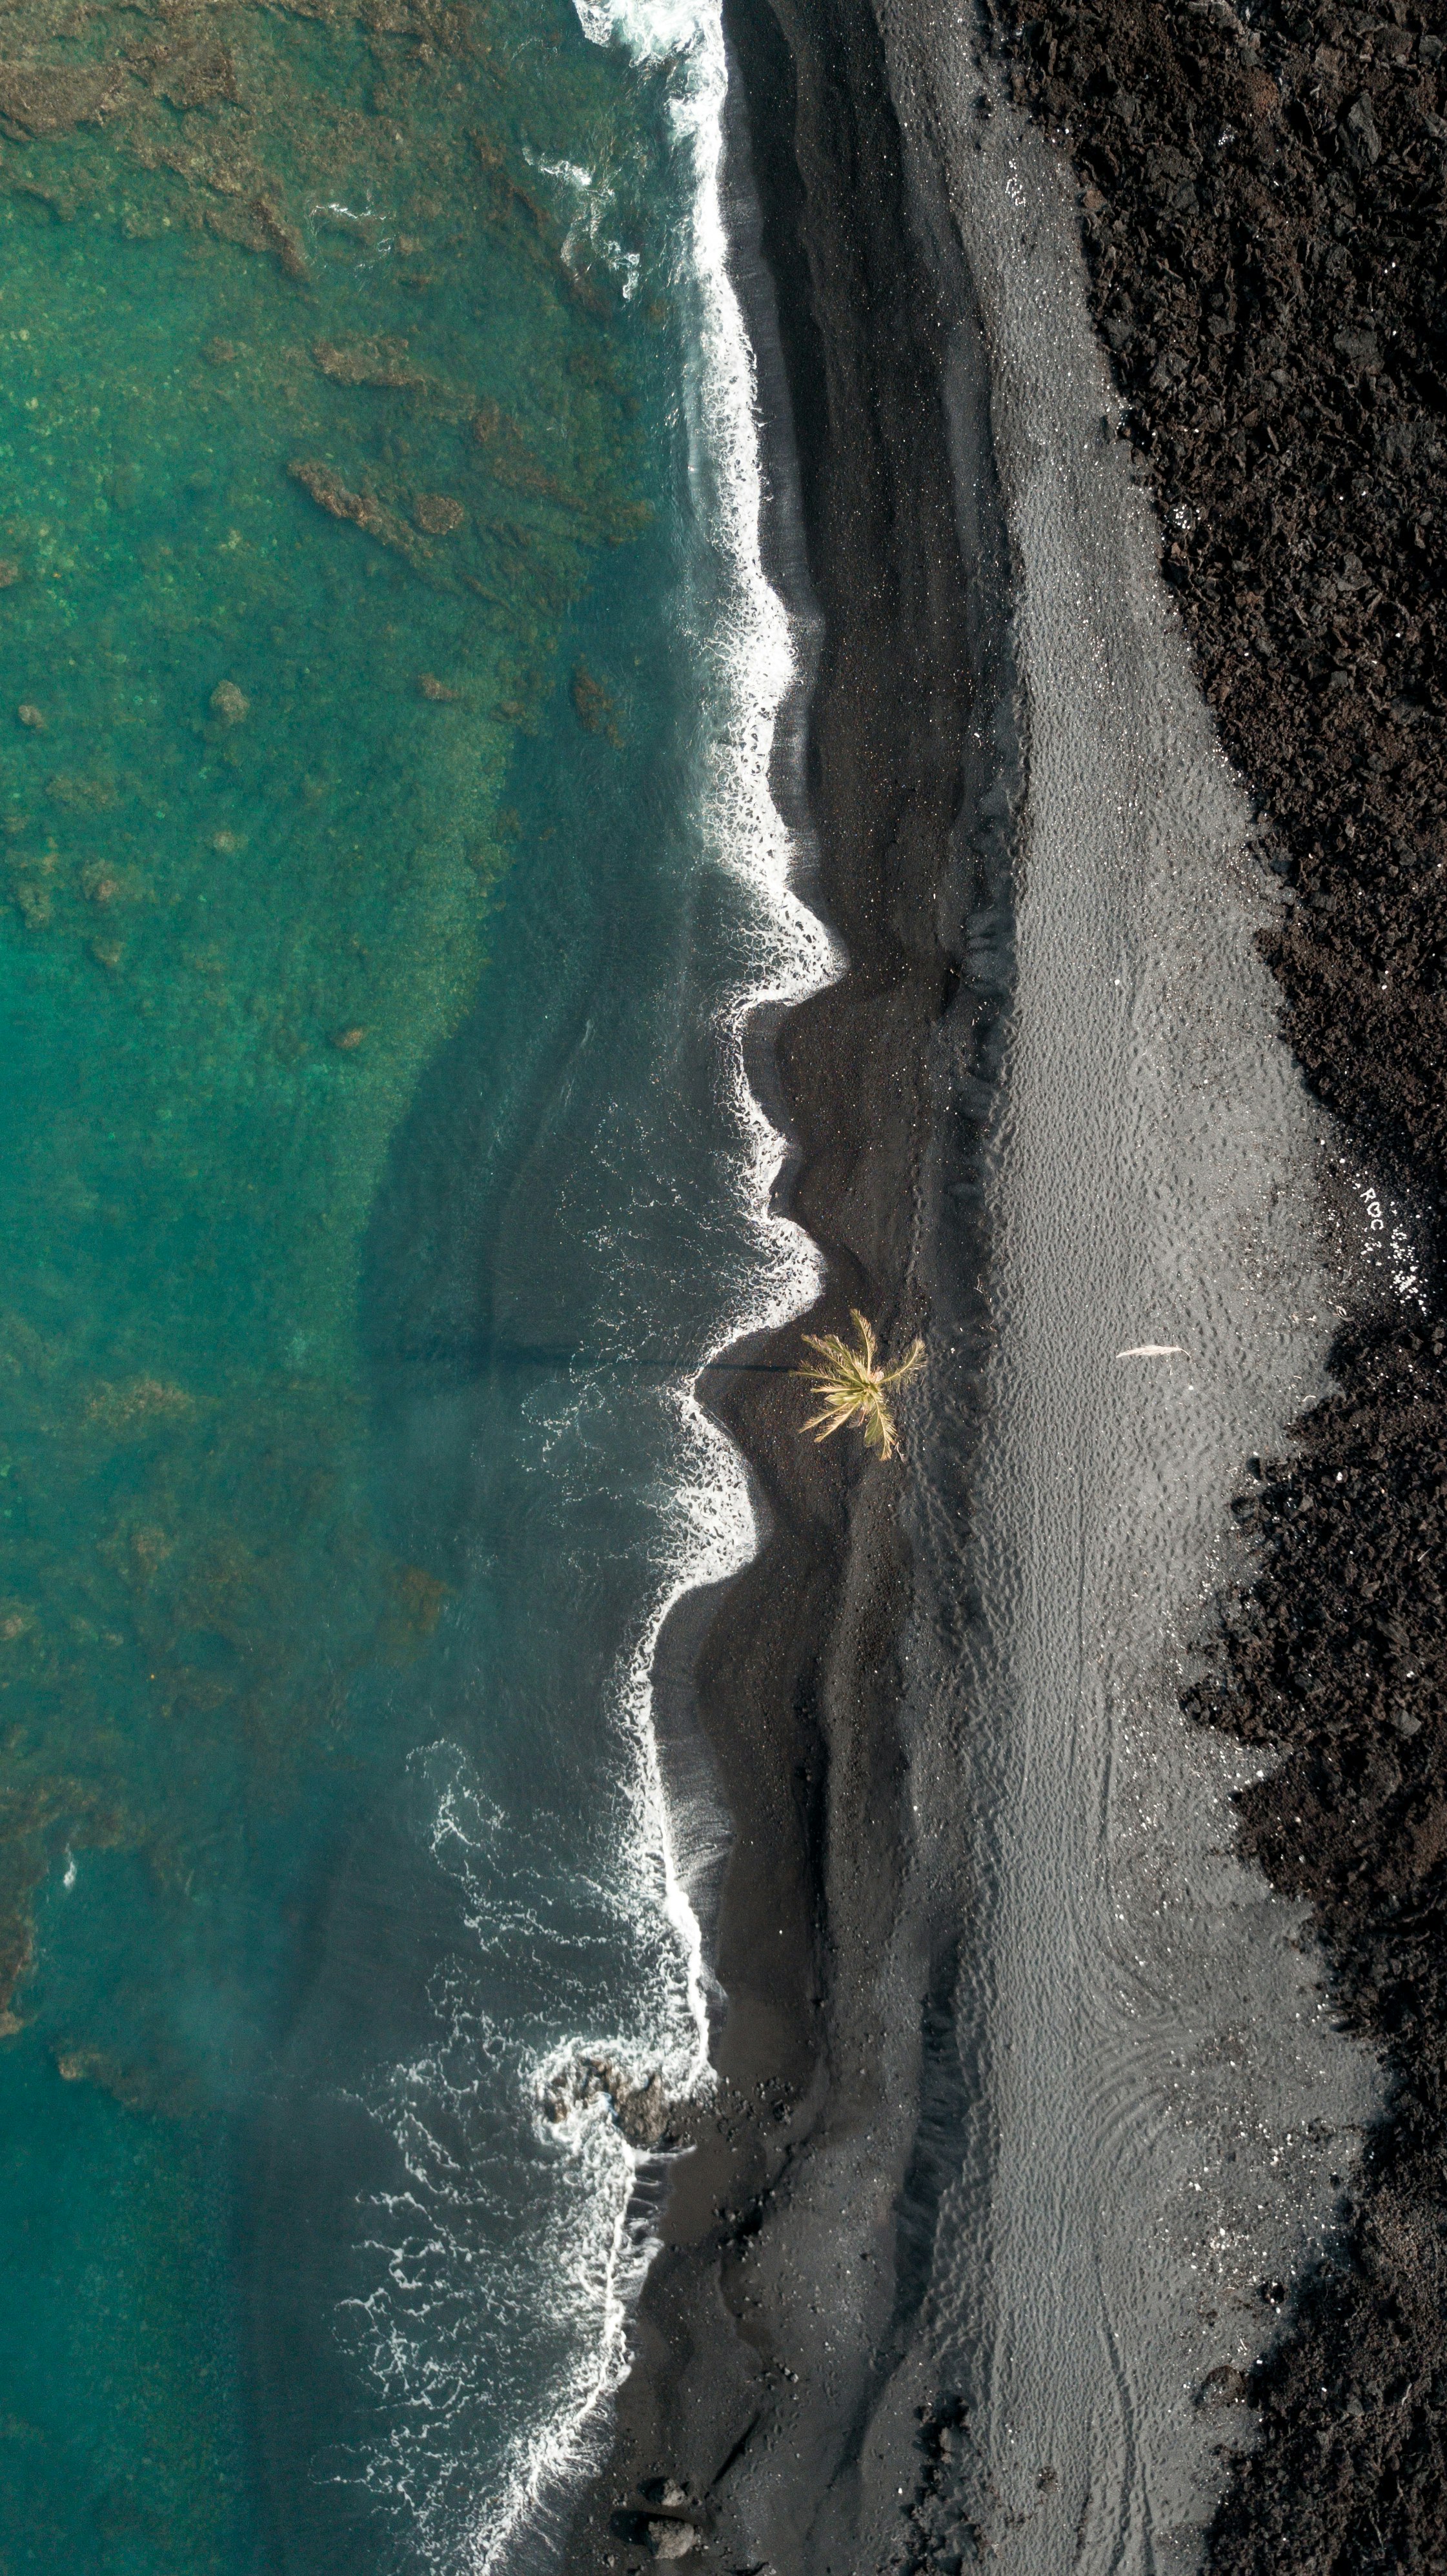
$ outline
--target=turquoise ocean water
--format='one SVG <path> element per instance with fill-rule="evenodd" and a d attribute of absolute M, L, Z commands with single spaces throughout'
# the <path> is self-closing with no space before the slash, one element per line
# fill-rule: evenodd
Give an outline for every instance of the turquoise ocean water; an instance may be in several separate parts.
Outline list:
<path fill-rule="evenodd" d="M 722 40 L 705 8 L 576 15 L 557 0 L 62 11 L 20 0 L 0 61 L 0 1217 L 0 2444 L 0 2576 L 326 2576 L 546 2566 L 576 2467 L 599 2436 L 648 2239 L 632 2154 L 583 2063 L 683 2090 L 705 2081 L 705 1985 L 687 1873 L 714 1820 L 667 1812 L 649 1730 L 649 1653 L 667 1602 L 746 1555 L 753 1532 L 742 1475 L 688 1390 L 726 1334 L 809 1294 L 810 1255 L 765 1209 L 776 1146 L 743 1087 L 736 1038 L 747 1003 L 829 971 L 824 940 L 794 902 L 764 776 L 790 639 L 759 573 L 749 364 L 725 269 L 716 189 Z"/>

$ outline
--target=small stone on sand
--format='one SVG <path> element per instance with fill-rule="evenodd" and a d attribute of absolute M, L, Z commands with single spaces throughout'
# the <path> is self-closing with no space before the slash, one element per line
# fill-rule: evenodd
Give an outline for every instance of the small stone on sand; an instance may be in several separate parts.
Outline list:
<path fill-rule="evenodd" d="M 687 2521 L 650 2519 L 646 2526 L 647 2543 L 652 2557 L 661 2560 L 679 2560 L 692 2553 L 698 2544 L 699 2535 L 695 2526 Z"/>

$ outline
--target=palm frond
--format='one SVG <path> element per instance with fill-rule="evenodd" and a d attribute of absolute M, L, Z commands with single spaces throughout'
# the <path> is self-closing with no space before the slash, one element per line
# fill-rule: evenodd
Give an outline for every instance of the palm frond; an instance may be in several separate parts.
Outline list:
<path fill-rule="evenodd" d="M 874 1329 L 858 1310 L 852 1310 L 858 1345 L 852 1349 L 838 1333 L 802 1336 L 806 1345 L 820 1356 L 794 1373 L 809 1382 L 822 1407 L 802 1426 L 821 1442 L 854 1422 L 862 1429 L 868 1450 L 886 1460 L 898 1446 L 898 1434 L 887 1399 L 887 1391 L 910 1380 L 925 1363 L 924 1344 L 918 1337 L 902 1359 L 888 1370 L 879 1365 Z"/>

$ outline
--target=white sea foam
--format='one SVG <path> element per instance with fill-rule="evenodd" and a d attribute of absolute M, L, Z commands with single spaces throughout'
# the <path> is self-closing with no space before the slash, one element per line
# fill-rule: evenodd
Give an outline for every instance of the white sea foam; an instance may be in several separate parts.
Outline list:
<path fill-rule="evenodd" d="M 672 64 L 670 107 L 675 146 L 692 174 L 690 214 L 673 283 L 692 360 L 683 385 L 691 501 L 708 567 L 688 640 L 704 669 L 710 718 L 699 823 L 706 859 L 729 873 L 744 896 L 749 967 L 720 1010 L 719 1031 L 727 1114 L 738 1144 L 738 1197 L 754 1252 L 753 1272 L 721 1315 L 700 1369 L 744 1334 L 774 1328 L 812 1303 L 822 1283 L 822 1260 L 805 1232 L 770 1206 L 785 1147 L 747 1081 L 742 1040 L 756 1009 L 798 1001 L 836 976 L 842 963 L 835 941 L 794 891 L 792 837 L 770 794 L 769 775 L 779 711 L 797 670 L 789 617 L 763 572 L 757 392 L 752 352 L 730 273 L 721 183 L 727 68 L 717 0 L 575 0 L 585 34 L 596 44 L 618 43 L 638 62 Z M 745 1469 L 731 1442 L 700 1404 L 688 1377 L 666 1395 L 675 1428 L 669 1554 L 619 1675 L 619 1711 L 634 1753 L 632 1895 L 661 1908 L 682 1977 L 682 2013 L 665 2011 L 649 2030 L 649 2062 L 674 2098 L 708 2089 L 708 1973 L 690 1887 L 690 1819 L 670 1808 L 653 1720 L 653 1670 L 667 1616 L 687 1593 L 737 1572 L 757 1551 L 758 1533 Z M 580 2178 L 596 2260 L 595 2342 L 565 2409 L 520 2449 L 505 2505 L 477 2532 L 469 2564 L 481 2576 L 506 2566 L 519 2535 L 596 2452 L 609 2398 L 626 2371 L 626 2323 L 656 2245 L 651 2231 L 629 2233 L 627 2217 L 639 2160 L 597 2103 L 571 2114 L 572 2142 L 592 2169 Z M 553 2081 L 581 2051 L 572 2042 L 538 2072 Z M 636 2054 L 613 2039 L 589 2051 Z"/>
<path fill-rule="evenodd" d="M 391 2078 L 388 2101 L 369 2106 L 390 2126 L 410 2175 L 407 2198 L 379 2211 L 379 2292 L 353 2304 L 352 2330 L 377 2380 L 394 2384 L 429 2430 L 415 2459 L 398 2451 L 368 2465 L 366 2482 L 404 2504 L 430 2564 L 493 2576 L 544 2557 L 562 2505 L 606 2438 L 609 2400 L 625 2373 L 628 2320 L 657 2243 L 638 2189 L 641 2164 L 602 2099 L 578 2100 L 561 2121 L 543 2112 L 582 2058 L 609 2059 L 639 2082 L 657 2072 L 672 2099 L 709 2089 L 709 1975 L 691 1891 L 718 1827 L 678 1811 L 666 1793 L 654 1723 L 653 1672 L 663 1624 L 685 1594 L 735 1573 L 757 1551 L 758 1533 L 743 1461 L 695 1396 L 693 1376 L 742 1335 L 778 1326 L 815 1299 L 822 1261 L 804 1232 L 770 1207 L 785 1146 L 747 1083 L 742 1042 L 754 1011 L 800 1000 L 840 971 L 837 946 L 793 890 L 791 836 L 769 793 L 778 712 L 797 670 L 789 616 L 763 573 L 757 397 L 752 353 L 730 274 L 721 184 L 726 63 L 718 0 L 576 0 L 585 35 L 649 65 L 667 64 L 674 146 L 686 175 L 689 207 L 669 285 L 689 357 L 682 394 L 698 574 L 681 604 L 682 644 L 702 673 L 706 715 L 699 810 L 691 821 L 705 864 L 728 874 L 742 942 L 739 980 L 717 1009 L 721 1105 L 732 1140 L 736 1210 L 748 1251 L 694 1368 L 664 1390 L 668 1496 L 648 1594 L 615 1678 L 615 1713 L 625 1757 L 616 1881 L 590 1892 L 633 1970 L 632 2034 L 582 2028 L 566 2010 L 568 1937 L 539 1907 L 535 1878 L 507 1819 L 488 1807 L 453 1748 L 430 1748 L 434 1857 L 462 1889 L 465 1927 L 480 1952 L 513 1943 L 552 1998 L 552 2044 L 540 2045 L 546 2009 L 531 2030 L 483 2028 L 464 1988 L 439 1998 L 439 2051 Z M 566 2157 L 569 2189 L 551 2201 L 541 2253 L 569 2355 L 548 2420 L 522 2434 L 460 2530 L 455 2505 L 427 2488 L 440 2455 L 433 2437 L 462 2406 L 459 2349 L 467 2340 L 456 2281 L 476 2267 L 467 2209 L 490 2204 L 485 2120 L 470 2139 L 470 2064 L 506 2065 L 509 2091 L 535 2104 L 534 2145 L 548 2172 Z M 571 1416 L 541 1427 L 544 1455 L 567 1434 Z M 512 2283 L 488 2281 L 488 2309 L 508 2305 Z"/>
<path fill-rule="evenodd" d="M 390 2437 L 366 2453 L 322 2465 L 400 2512 L 425 2565 L 482 2572 L 547 2557 L 561 2502 L 604 2431 L 603 2403 L 617 2385 L 627 2316 L 653 2247 L 649 2211 L 637 2198 L 638 2161 L 601 2096 L 550 2119 L 541 2109 L 570 2072 L 576 2047 L 555 2042 L 588 1982 L 567 1884 L 541 1884 L 534 1841 L 538 1816 L 509 1817 L 482 1791 L 467 1755 L 445 1740 L 419 1749 L 410 1764 L 419 1831 L 443 1877 L 458 1890 L 458 1953 L 442 1970 L 432 1996 L 437 2039 L 413 2061 L 395 2066 L 370 2087 L 364 2106 L 393 2139 L 406 2182 L 369 2200 L 370 2230 L 359 2249 L 374 2286 L 343 2303 L 338 2327 L 386 2403 Z M 583 1891 L 602 1924 L 597 1946 L 622 1964 L 669 2036 L 680 2076 L 692 2055 L 668 2006 L 676 1933 L 661 1915 L 653 1854 L 625 1843 L 618 1880 Z M 478 2450 L 495 2432 L 489 2388 L 526 2339 L 558 2402 L 550 2420 L 517 2437 L 510 2454 L 479 2482 Z M 478 2004 L 476 1965 L 488 1955 L 524 1967 L 526 2002 L 500 2022 Z M 518 2136 L 509 2106 L 534 2105 L 531 2138 Z M 601 2053 L 618 2043 L 602 2033 L 589 2043 Z"/>

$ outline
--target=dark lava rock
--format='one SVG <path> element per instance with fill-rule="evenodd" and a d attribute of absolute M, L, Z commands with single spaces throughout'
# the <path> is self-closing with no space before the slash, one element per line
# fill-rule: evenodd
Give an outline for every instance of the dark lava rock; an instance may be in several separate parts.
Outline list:
<path fill-rule="evenodd" d="M 655 2072 L 643 2086 L 631 2087 L 614 2069 L 604 2069 L 618 2127 L 633 2146 L 650 2149 L 660 2145 L 668 2134 L 670 2109 L 660 2075 Z"/>
<path fill-rule="evenodd" d="M 544 2099 L 545 2115 L 556 2122 L 568 2117 L 573 2110 L 599 2099 L 605 2099 L 618 2128 L 631 2145 L 648 2151 L 668 2143 L 672 2134 L 673 2112 L 657 2070 L 643 2084 L 635 2084 L 624 2071 L 608 2060 L 582 2059 Z"/>
<path fill-rule="evenodd" d="M 1125 428 L 1159 508 L 1163 561 L 1225 749 L 1256 795 L 1283 906 L 1262 947 L 1282 992 L 1285 1029 L 1308 1076 L 1379 1175 L 1421 1207 L 1439 1203 L 1447 1158 L 1447 854 L 1443 846 L 1447 546 L 1447 61 L 1440 1 L 1394 0 L 1377 15 L 1300 0 L 1255 0 L 1248 18 L 1218 0 L 994 0 L 1015 83 L 1076 162 L 1093 304 L 1127 407 Z M 1210 2538 L 1212 2576 L 1338 2576 L 1447 2566 L 1447 1721 L 1447 1335 L 1435 1284 L 1419 1317 L 1377 1313 L 1343 1332 L 1331 1359 L 1337 1386 L 1237 1508 L 1260 1548 L 1255 1581 L 1222 1606 L 1222 1633 L 1188 1704 L 1197 1717 L 1286 1757 L 1238 1800 L 1242 1844 L 1282 1890 L 1310 1904 L 1348 2024 L 1387 2055 L 1392 2106 L 1342 2207 L 1346 2252 L 1310 2283 L 1247 2389 L 1262 2438 L 1235 2470 Z"/>

